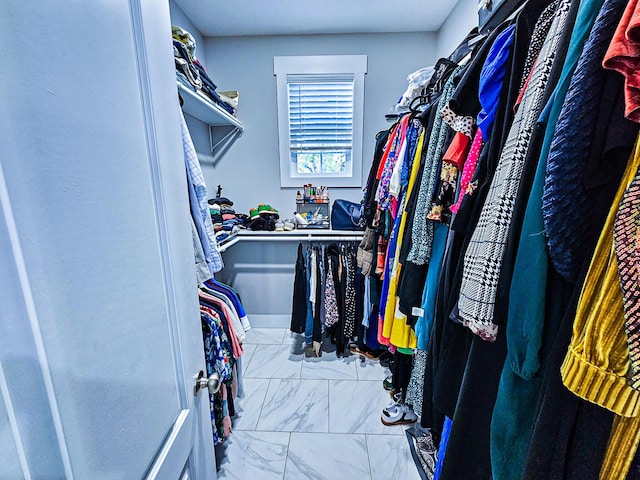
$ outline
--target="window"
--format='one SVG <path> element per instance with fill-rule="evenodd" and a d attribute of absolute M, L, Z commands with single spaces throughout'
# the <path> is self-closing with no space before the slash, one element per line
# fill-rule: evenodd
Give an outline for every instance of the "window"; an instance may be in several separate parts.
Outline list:
<path fill-rule="evenodd" d="M 299 187 L 307 183 L 312 183 L 333 186 L 361 186 L 362 168 L 362 146 L 364 79 L 366 71 L 366 56 L 308 56 L 304 57 L 274 57 L 274 71 L 277 81 L 281 187 Z"/>
<path fill-rule="evenodd" d="M 306 76 L 294 75 L 287 75 L 288 97 L 289 145 L 292 165 L 296 174 L 326 174 L 351 175 L 351 153 L 353 141 L 353 75 L 333 78 L 321 75 Z"/>

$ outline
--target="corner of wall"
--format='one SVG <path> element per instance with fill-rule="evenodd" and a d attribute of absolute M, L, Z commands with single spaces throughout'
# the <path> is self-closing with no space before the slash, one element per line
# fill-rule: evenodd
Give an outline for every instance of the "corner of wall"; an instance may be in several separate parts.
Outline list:
<path fill-rule="evenodd" d="M 478 26 L 477 4 L 479 0 L 458 0 L 456 5 L 440 28 L 437 33 L 437 47 L 436 52 L 438 58 L 449 56 L 453 51 L 465 37 L 472 28 Z"/>

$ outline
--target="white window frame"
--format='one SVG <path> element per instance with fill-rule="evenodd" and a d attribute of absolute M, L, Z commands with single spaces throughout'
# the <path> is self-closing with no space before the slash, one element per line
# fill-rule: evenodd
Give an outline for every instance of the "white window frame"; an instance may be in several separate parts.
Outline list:
<path fill-rule="evenodd" d="M 364 110 L 364 79 L 367 72 L 367 55 L 323 55 L 321 56 L 274 56 L 274 74 L 276 78 L 277 106 L 281 187 L 300 187 L 305 184 L 310 183 L 332 187 L 362 187 L 362 157 Z M 310 75 L 312 74 L 329 75 L 352 74 L 354 78 L 353 117 L 353 135 L 351 157 L 351 175 L 347 176 L 343 175 L 326 176 L 321 174 L 299 174 L 293 171 L 294 164 L 291 160 L 287 80 L 287 75 Z"/>

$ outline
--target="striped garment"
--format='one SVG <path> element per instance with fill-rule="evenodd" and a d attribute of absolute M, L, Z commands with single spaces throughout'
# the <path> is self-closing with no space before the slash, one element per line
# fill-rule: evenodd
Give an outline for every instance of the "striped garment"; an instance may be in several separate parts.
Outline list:
<path fill-rule="evenodd" d="M 208 193 L 203 173 L 182 111 L 180 112 L 184 157 L 188 180 L 191 184 L 196 196 L 196 200 L 199 212 L 191 212 L 194 216 L 194 221 L 200 222 L 203 227 L 205 238 L 200 239 L 203 244 L 203 250 L 208 264 L 211 270 L 211 278 L 214 273 L 221 271 L 224 265 L 221 254 L 218 249 L 217 243 L 209 210 L 208 199 Z"/>
<path fill-rule="evenodd" d="M 492 341 L 496 339 L 498 328 L 493 322 L 495 300 L 503 259 L 516 198 L 531 138 L 536 122 L 543 107 L 543 99 L 554 59 L 569 11 L 570 0 L 560 0 L 550 29 L 534 67 L 502 152 L 486 199 L 477 224 L 464 257 L 463 276 L 458 304 L 459 319 L 475 333 L 485 340 Z"/>

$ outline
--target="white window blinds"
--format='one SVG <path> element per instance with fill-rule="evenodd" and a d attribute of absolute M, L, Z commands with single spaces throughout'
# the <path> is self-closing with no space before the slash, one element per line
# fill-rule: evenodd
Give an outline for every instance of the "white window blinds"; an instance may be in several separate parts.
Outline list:
<path fill-rule="evenodd" d="M 290 144 L 291 150 L 295 152 L 304 151 L 350 151 L 352 147 L 353 133 L 353 108 L 354 88 L 353 75 L 333 76 L 321 75 L 317 76 L 287 75 L 289 112 Z"/>
<path fill-rule="evenodd" d="M 274 56 L 274 73 L 276 77 L 279 154 L 281 187 L 296 187 L 308 182 L 337 187 L 360 187 L 362 182 L 362 143 L 364 112 L 364 82 L 367 69 L 367 55 L 319 55 L 315 56 Z"/>

